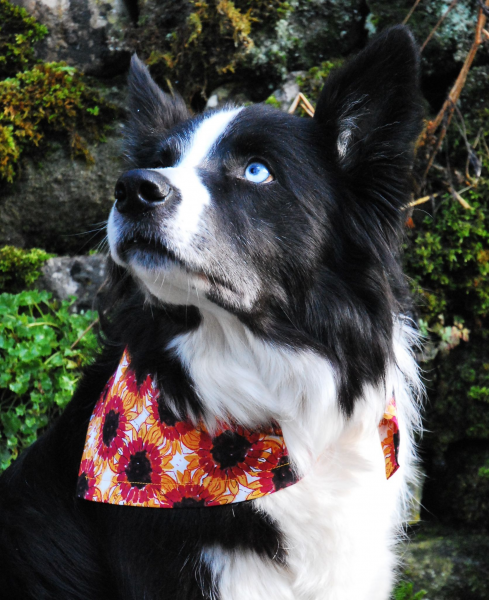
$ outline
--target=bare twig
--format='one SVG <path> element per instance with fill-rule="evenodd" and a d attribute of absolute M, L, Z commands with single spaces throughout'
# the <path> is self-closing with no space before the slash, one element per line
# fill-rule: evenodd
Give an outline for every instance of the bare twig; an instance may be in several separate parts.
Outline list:
<path fill-rule="evenodd" d="M 314 117 L 315 110 L 313 106 L 305 96 L 305 95 L 300 92 L 299 93 L 294 100 L 290 107 L 288 111 L 289 114 L 293 114 L 297 109 L 299 105 L 310 117 Z"/>
<path fill-rule="evenodd" d="M 486 22 L 486 17 L 482 8 L 479 11 L 476 27 L 474 41 L 470 49 L 463 66 L 447 98 L 434 121 L 428 123 L 426 133 L 428 137 L 432 136 L 443 122 L 443 126 L 430 157 L 423 178 L 424 181 L 433 163 L 435 157 L 445 137 L 449 125 L 453 116 L 455 105 L 459 98 L 466 81 L 468 73 L 473 62 L 478 49 L 482 42 L 482 31 Z M 485 0 L 484 6 L 489 8 L 489 0 Z"/>
<path fill-rule="evenodd" d="M 404 25 L 407 24 L 407 23 L 417 7 L 421 0 L 416 0 L 414 4 L 405 18 L 403 22 Z"/>
<path fill-rule="evenodd" d="M 484 0 L 479 0 L 479 4 L 481 8 L 481 9 L 486 17 L 489 17 L 489 9 L 487 5 L 487 4 L 484 3 Z"/>
<path fill-rule="evenodd" d="M 458 192 L 452 188 L 451 187 L 451 192 L 454 198 L 459 201 L 463 208 L 468 209 L 472 209 L 472 206 L 461 196 L 459 192 Z"/>
<path fill-rule="evenodd" d="M 435 33 L 445 19 L 458 2 L 458 0 L 452 0 L 452 2 L 448 8 L 445 12 L 440 18 L 432 30 L 423 44 L 420 49 L 420 53 L 422 53 L 426 46 L 432 38 Z"/>
<path fill-rule="evenodd" d="M 99 323 L 99 318 L 96 318 L 80 335 L 70 347 L 71 350 L 73 350 L 81 340 L 95 325 Z"/>
<path fill-rule="evenodd" d="M 439 195 L 438 193 L 434 193 L 420 198 L 414 201 L 413 201 L 406 206 L 405 205 L 404 210 L 408 208 L 416 206 L 425 203 Z"/>
<path fill-rule="evenodd" d="M 301 95 L 299 92 L 295 98 L 288 110 L 289 115 L 290 114 L 293 114 L 296 110 L 299 104 Z"/>

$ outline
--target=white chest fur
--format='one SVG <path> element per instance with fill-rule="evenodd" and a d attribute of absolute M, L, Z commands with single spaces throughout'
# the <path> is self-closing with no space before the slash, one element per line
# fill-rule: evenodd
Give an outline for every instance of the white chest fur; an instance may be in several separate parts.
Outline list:
<path fill-rule="evenodd" d="M 203 322 L 198 330 L 174 340 L 173 347 L 189 370 L 208 414 L 208 424 L 231 415 L 244 425 L 251 426 L 275 419 L 281 425 L 290 456 L 302 477 L 300 482 L 275 494 L 254 501 L 255 507 L 275 520 L 284 536 L 288 565 L 262 559 L 252 552 L 231 554 L 218 547 L 206 548 L 201 559 L 211 568 L 218 597 L 224 600 L 388 600 L 396 563 L 394 549 L 409 497 L 407 483 L 415 477 L 415 460 L 412 436 L 419 423 L 417 403 L 419 384 L 415 362 L 409 349 L 414 333 L 405 325 L 398 325 L 395 338 L 396 362 L 386 374 L 386 385 L 378 389 L 366 389 L 351 418 L 345 419 L 337 403 L 334 377 L 329 363 L 314 353 L 276 347 L 258 340 L 233 316 L 217 308 L 204 313 Z M 400 470 L 386 481 L 384 460 L 377 426 L 393 388 L 396 396 L 401 431 Z"/>

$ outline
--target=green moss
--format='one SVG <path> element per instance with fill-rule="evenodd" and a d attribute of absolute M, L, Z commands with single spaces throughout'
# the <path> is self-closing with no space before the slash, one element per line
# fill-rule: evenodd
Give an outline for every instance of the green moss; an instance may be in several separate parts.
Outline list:
<path fill-rule="evenodd" d="M 86 141 L 80 132 L 92 139 L 100 138 L 103 131 L 102 123 L 113 116 L 115 109 L 105 103 L 98 93 L 88 86 L 82 74 L 75 69 L 62 63 L 37 64 L 33 69 L 19 73 L 14 77 L 0 82 L 0 106 L 4 107 L 0 115 L 0 177 L 10 182 L 14 179 L 17 164 L 23 152 L 43 149 L 49 137 L 58 137 L 69 141 L 73 156 L 82 156 L 89 161 L 91 160 Z"/>
<path fill-rule="evenodd" d="M 420 600 L 426 596 L 427 592 L 422 590 L 414 594 L 413 584 L 409 582 L 400 582 L 396 588 L 393 593 L 393 600 Z"/>
<path fill-rule="evenodd" d="M 339 59 L 332 61 L 324 61 L 319 66 L 315 66 L 308 70 L 306 74 L 297 78 L 297 82 L 302 92 L 314 106 L 316 105 L 319 95 L 330 72 L 341 65 L 343 61 Z"/>
<path fill-rule="evenodd" d="M 471 324 L 477 319 L 485 319 L 489 310 L 489 210 L 483 200 L 488 187 L 481 185 L 481 190 L 471 190 L 467 198 L 472 208 L 466 209 L 449 195 L 445 196 L 434 217 L 426 217 L 419 227 L 415 229 L 407 254 L 406 266 L 414 284 L 425 302 L 421 309 L 430 327 L 435 327 L 440 314 L 444 314 L 448 326 L 453 323 L 454 315 L 459 315 Z"/>
<path fill-rule="evenodd" d="M 265 104 L 269 105 L 275 108 L 280 109 L 281 107 L 281 105 L 274 95 L 270 95 L 265 101 Z"/>
<path fill-rule="evenodd" d="M 35 61 L 34 57 L 33 44 L 41 40 L 47 35 L 48 31 L 46 27 L 37 23 L 35 19 L 29 16 L 25 9 L 13 5 L 6 0 L 0 0 L 0 79 L 5 77 L 14 75 L 18 71 L 23 70 L 30 67 Z"/>
<path fill-rule="evenodd" d="M 208 88 L 212 89 L 235 75 L 237 70 L 245 64 L 247 56 L 254 46 L 252 30 L 255 25 L 265 23 L 267 27 L 273 26 L 290 7 L 288 3 L 281 0 L 273 0 L 269 2 L 261 0 L 189 0 L 188 5 L 189 12 L 185 20 L 178 25 L 169 36 L 162 38 L 158 22 L 146 24 L 139 42 L 143 53 L 148 56 L 147 63 L 152 66 L 152 73 L 159 82 L 173 81 L 189 102 L 197 93 L 205 97 Z"/>
<path fill-rule="evenodd" d="M 48 253 L 41 249 L 35 248 L 26 250 L 12 246 L 5 246 L 0 249 L 0 292 L 17 292 L 26 287 L 30 286 L 37 280 L 41 273 L 40 269 L 45 262 L 54 255 Z"/>

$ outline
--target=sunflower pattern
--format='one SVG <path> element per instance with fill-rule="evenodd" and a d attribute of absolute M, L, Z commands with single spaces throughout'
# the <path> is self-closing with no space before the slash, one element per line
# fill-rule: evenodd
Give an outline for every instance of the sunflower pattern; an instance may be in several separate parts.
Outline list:
<path fill-rule="evenodd" d="M 291 466 L 281 430 L 276 424 L 258 431 L 251 431 L 239 426 L 222 425 L 215 431 L 209 431 L 202 423 L 197 427 L 187 420 L 178 419 L 167 407 L 150 375 L 139 387 L 134 373 L 130 367 L 129 355 L 126 350 L 116 371 L 102 393 L 93 411 L 89 425 L 77 483 L 77 496 L 92 501 L 123 505 L 166 508 L 213 506 L 255 499 L 275 492 L 295 483 L 297 479 Z"/>
<path fill-rule="evenodd" d="M 398 457 L 400 436 L 395 397 L 394 392 L 387 406 L 383 418 L 379 425 L 379 433 L 385 461 L 386 478 L 389 479 L 399 468 Z"/>

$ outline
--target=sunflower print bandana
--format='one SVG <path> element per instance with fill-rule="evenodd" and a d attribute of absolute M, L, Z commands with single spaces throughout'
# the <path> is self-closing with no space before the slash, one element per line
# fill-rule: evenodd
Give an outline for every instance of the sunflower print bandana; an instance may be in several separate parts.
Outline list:
<path fill-rule="evenodd" d="M 383 418 L 379 424 L 379 434 L 385 462 L 386 478 L 389 479 L 399 468 L 398 458 L 400 437 L 396 403 L 394 393 L 393 394 L 387 405 Z"/>
<path fill-rule="evenodd" d="M 221 505 L 255 499 L 278 491 L 295 483 L 297 479 L 290 465 L 281 429 L 275 423 L 266 429 L 251 431 L 239 426 L 222 426 L 211 434 L 202 423 L 197 427 L 189 421 L 176 419 L 166 407 L 151 375 L 138 387 L 126 350 L 116 372 L 108 382 L 91 416 L 78 477 L 77 496 L 92 501 L 123 505 L 166 508 L 192 507 Z"/>
<path fill-rule="evenodd" d="M 215 506 L 251 500 L 271 494 L 296 483 L 298 479 L 292 470 L 281 430 L 277 425 L 255 431 L 224 425 L 211 433 L 201 424 L 197 427 L 188 420 L 179 420 L 167 409 L 151 375 L 138 387 L 134 372 L 130 368 L 129 356 L 126 350 L 116 371 L 107 384 L 94 408 L 90 421 L 78 476 L 76 496 L 88 500 L 112 504 L 164 508 Z M 379 427 L 379 433 L 384 454 L 387 479 L 399 468 L 397 460 L 399 433 L 395 400 L 392 396 Z"/>

